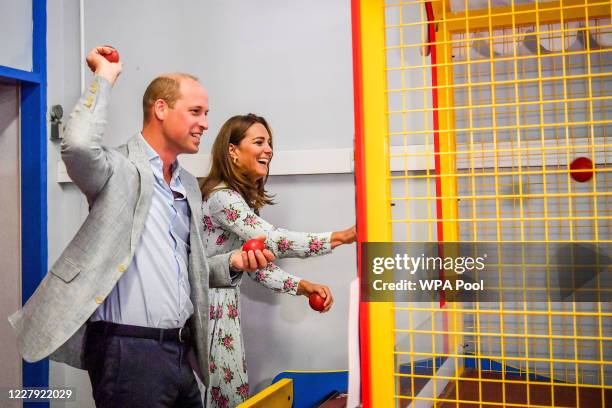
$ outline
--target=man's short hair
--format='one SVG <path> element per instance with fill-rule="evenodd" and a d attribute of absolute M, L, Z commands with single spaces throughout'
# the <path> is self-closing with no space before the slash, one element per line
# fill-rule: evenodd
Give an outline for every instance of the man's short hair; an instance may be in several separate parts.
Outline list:
<path fill-rule="evenodd" d="M 175 103 L 181 97 L 180 90 L 180 84 L 183 79 L 191 79 L 198 82 L 198 78 L 192 75 L 184 73 L 174 73 L 172 74 L 165 74 L 157 77 L 149 84 L 143 96 L 143 112 L 144 124 L 149 121 L 151 113 L 151 108 L 158 99 L 164 100 L 170 108 L 173 108 Z"/>

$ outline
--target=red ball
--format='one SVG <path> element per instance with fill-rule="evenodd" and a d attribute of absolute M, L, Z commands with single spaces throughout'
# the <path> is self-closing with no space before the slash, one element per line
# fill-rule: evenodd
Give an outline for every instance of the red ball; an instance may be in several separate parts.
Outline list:
<path fill-rule="evenodd" d="M 253 239 L 246 241 L 242 248 L 243 251 L 247 251 L 248 252 L 250 250 L 254 251 L 258 250 L 262 251 L 265 249 L 265 245 L 263 241 L 256 239 Z"/>
<path fill-rule="evenodd" d="M 585 157 L 578 157 L 571 162 L 570 167 L 570 174 L 573 179 L 578 182 L 585 182 L 590 180 L 593 176 L 593 162 L 589 158 Z"/>
<path fill-rule="evenodd" d="M 325 305 L 324 307 L 325 299 L 321 297 L 318 293 L 312 293 L 309 297 L 309 304 L 312 309 L 318 311 L 323 311 L 325 307 Z"/>
<path fill-rule="evenodd" d="M 114 48 L 110 46 L 105 46 L 111 48 L 112 48 L 112 50 L 110 54 L 105 54 L 104 56 L 108 61 L 112 63 L 116 63 L 119 62 L 119 56 L 118 51 Z"/>

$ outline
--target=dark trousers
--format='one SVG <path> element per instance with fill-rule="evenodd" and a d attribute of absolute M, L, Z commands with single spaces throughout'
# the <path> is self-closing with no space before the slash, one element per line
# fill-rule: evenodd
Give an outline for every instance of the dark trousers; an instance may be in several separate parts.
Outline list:
<path fill-rule="evenodd" d="M 130 407 L 134 408 L 141 407 L 202 407 L 201 395 L 191 367 L 188 361 L 189 343 L 172 340 L 157 340 L 109 334 L 102 330 L 93 330 L 90 325 L 87 330 L 85 349 L 85 364 L 91 381 L 96 407 L 105 408 Z"/>

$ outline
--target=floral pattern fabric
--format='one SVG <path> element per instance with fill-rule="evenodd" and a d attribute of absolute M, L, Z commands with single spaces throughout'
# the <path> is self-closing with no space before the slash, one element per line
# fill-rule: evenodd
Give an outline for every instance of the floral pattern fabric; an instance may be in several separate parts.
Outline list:
<path fill-rule="evenodd" d="M 249 239 L 262 235 L 266 236 L 266 245 L 278 258 L 289 257 L 298 257 L 302 258 L 321 255 L 331 252 L 330 237 L 332 233 L 308 233 L 294 232 L 274 227 L 254 213 L 244 200 L 240 194 L 230 189 L 221 189 L 213 192 L 209 198 L 202 203 L 203 225 L 203 237 L 208 257 L 238 249 Z M 249 388 L 243 339 L 240 324 L 240 279 L 236 288 L 210 288 L 209 332 L 212 337 L 210 355 L 210 384 L 207 393 L 207 407 L 232 408 L 249 397 Z M 247 274 L 250 278 L 276 292 L 296 295 L 300 278 L 287 273 L 273 263 L 269 263 L 266 268 Z"/>

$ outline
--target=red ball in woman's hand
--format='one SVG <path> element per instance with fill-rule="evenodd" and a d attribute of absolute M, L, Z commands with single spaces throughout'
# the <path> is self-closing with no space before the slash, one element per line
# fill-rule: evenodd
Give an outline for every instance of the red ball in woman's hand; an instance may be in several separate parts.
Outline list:
<path fill-rule="evenodd" d="M 325 299 L 321 297 L 318 293 L 312 293 L 309 297 L 309 304 L 312 309 L 320 312 L 324 310 L 325 306 L 324 307 Z"/>
<path fill-rule="evenodd" d="M 593 162 L 589 158 L 585 157 L 578 157 L 571 162 L 570 167 L 570 175 L 575 181 L 580 182 L 585 182 L 590 180 L 593 176 Z"/>
<path fill-rule="evenodd" d="M 254 251 L 258 250 L 262 251 L 265 249 L 265 245 L 263 241 L 256 239 L 252 239 L 247 241 L 246 241 L 242 248 L 242 250 L 247 252 L 251 250 Z"/>

